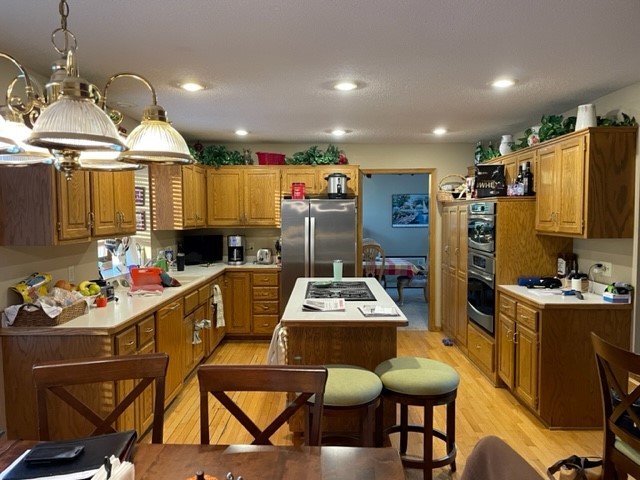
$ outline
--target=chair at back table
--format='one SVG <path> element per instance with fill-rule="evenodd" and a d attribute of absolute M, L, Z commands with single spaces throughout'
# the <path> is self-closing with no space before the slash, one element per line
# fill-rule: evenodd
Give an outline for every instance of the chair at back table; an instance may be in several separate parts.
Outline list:
<path fill-rule="evenodd" d="M 165 378 L 169 357 L 164 353 L 145 354 L 65 360 L 42 363 L 34 365 L 32 371 L 36 390 L 38 414 L 38 431 L 40 440 L 50 440 L 49 421 L 47 406 L 48 391 L 70 406 L 95 427 L 89 436 L 115 432 L 114 423 L 126 410 L 151 384 L 155 382 L 152 443 L 163 443 Z M 138 381 L 128 394 L 122 399 L 105 418 L 73 394 L 66 386 L 96 384 L 106 382 L 116 382 L 134 379 Z"/>
<path fill-rule="evenodd" d="M 375 277 L 380 282 L 384 282 L 385 253 L 383 248 L 378 244 L 371 243 L 367 244 L 364 244 L 362 248 L 363 260 L 363 273 L 365 277 Z M 381 260 L 379 264 L 375 264 L 377 260 Z"/>
<path fill-rule="evenodd" d="M 640 386 L 636 385 L 629 394 L 629 373 L 640 375 L 640 355 L 610 344 L 592 332 L 591 336 L 596 356 L 596 363 L 600 379 L 604 418 L 603 467 L 603 480 L 616 479 L 626 479 L 628 474 L 635 478 L 640 478 Z"/>
<path fill-rule="evenodd" d="M 263 365 L 200 365 L 197 371 L 200 394 L 201 444 L 210 443 L 208 394 L 211 393 L 242 425 L 254 438 L 251 444 L 272 445 L 270 438 L 297 410 L 306 408 L 306 402 L 314 394 L 316 400 L 312 407 L 311 419 L 305 426 L 305 439 L 307 445 L 316 446 L 320 444 L 324 391 L 327 378 L 327 369 L 321 366 Z M 297 396 L 291 401 L 287 401 L 287 405 L 269 425 L 261 429 L 226 392 L 272 392 L 293 393 Z"/>

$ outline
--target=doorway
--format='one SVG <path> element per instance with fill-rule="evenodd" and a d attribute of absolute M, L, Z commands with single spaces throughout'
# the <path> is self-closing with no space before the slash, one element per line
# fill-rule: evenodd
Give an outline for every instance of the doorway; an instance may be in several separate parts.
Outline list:
<path fill-rule="evenodd" d="M 371 238 L 378 242 L 385 250 L 385 256 L 389 258 L 405 258 L 426 269 L 428 278 L 427 329 L 436 331 L 434 317 L 435 311 L 433 299 L 434 286 L 435 236 L 436 207 L 435 194 L 438 188 L 434 185 L 435 179 L 435 169 L 426 168 L 422 169 L 362 169 L 361 193 L 362 199 L 362 238 Z M 387 279 L 387 291 L 394 300 L 398 299 L 396 284 L 397 277 L 391 276 Z M 404 289 L 411 297 L 424 299 L 424 288 L 415 288 Z M 397 221 L 399 208 L 403 211 L 403 221 Z"/>

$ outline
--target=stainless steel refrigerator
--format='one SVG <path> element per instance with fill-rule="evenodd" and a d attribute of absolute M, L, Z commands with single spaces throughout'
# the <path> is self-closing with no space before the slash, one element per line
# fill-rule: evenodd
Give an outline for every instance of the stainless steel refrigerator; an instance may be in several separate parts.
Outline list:
<path fill-rule="evenodd" d="M 281 275 L 281 312 L 284 310 L 297 278 L 304 277 L 333 277 L 333 261 L 338 259 L 343 261 L 343 277 L 356 277 L 356 246 L 357 224 L 356 199 L 305 199 L 301 200 L 283 199 L 281 205 L 281 233 L 282 237 L 281 254 L 282 258 Z"/>

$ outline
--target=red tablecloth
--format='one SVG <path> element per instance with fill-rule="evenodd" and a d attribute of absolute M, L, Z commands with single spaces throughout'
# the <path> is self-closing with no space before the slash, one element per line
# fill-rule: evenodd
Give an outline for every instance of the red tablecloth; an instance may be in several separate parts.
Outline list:
<path fill-rule="evenodd" d="M 383 275 L 389 275 L 406 276 L 411 277 L 415 275 L 420 271 L 418 267 L 408 260 L 399 258 L 385 258 L 385 263 Z M 376 268 L 378 273 L 381 266 L 381 262 L 376 262 Z"/>

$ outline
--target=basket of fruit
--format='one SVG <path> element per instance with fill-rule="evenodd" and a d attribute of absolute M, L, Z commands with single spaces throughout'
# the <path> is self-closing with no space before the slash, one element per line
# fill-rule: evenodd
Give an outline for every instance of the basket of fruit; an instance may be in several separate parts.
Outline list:
<path fill-rule="evenodd" d="M 85 281 L 76 286 L 60 279 L 49 292 L 46 288 L 46 284 L 40 286 L 36 294 L 30 289 L 24 290 L 21 286 L 22 282 L 13 289 L 21 294 L 24 303 L 6 308 L 4 312 L 8 326 L 21 327 L 44 327 L 61 325 L 82 315 L 87 312 L 96 295 L 100 294 L 100 286 L 90 281 Z M 51 278 L 47 275 L 47 283 Z M 46 274 L 36 274 L 42 276 Z"/>

